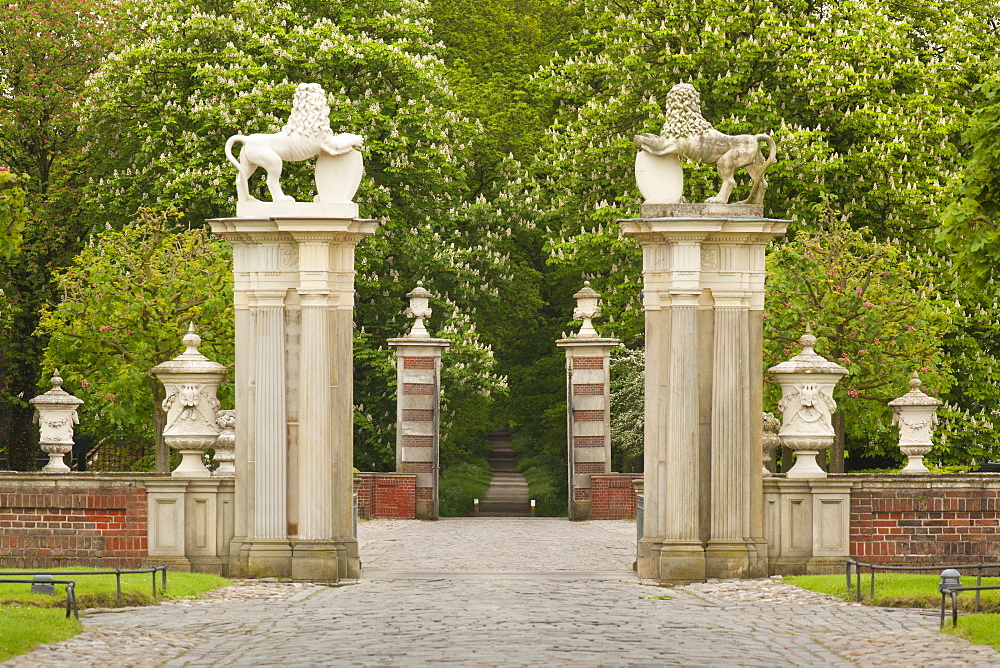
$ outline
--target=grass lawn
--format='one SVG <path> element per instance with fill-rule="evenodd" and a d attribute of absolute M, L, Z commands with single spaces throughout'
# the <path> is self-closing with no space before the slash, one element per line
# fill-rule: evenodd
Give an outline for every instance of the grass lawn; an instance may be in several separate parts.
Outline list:
<path fill-rule="evenodd" d="M 941 598 L 937 588 L 941 577 L 936 574 L 877 573 L 875 577 L 875 598 L 869 600 L 871 578 L 869 574 L 863 573 L 861 580 L 862 600 L 865 604 L 888 607 L 940 608 Z M 981 592 L 981 607 L 984 612 L 993 614 L 971 614 L 974 600 L 974 592 L 961 592 L 958 596 L 960 615 L 957 629 L 951 629 L 949 608 L 949 621 L 944 631 L 966 638 L 976 644 L 989 645 L 1000 650 L 1000 613 L 1000 594 L 1000 590 Z M 834 575 L 787 576 L 783 581 L 805 589 L 834 595 L 847 600 L 854 600 L 853 588 L 848 594 L 844 574 Z M 962 576 L 962 585 L 967 586 L 976 586 L 975 576 Z M 1000 585 L 1000 578 L 983 578 L 982 585 Z"/>
<path fill-rule="evenodd" d="M 30 594 L 30 584 L 0 584 L 0 661 L 28 651 L 40 644 L 52 643 L 72 637 L 82 630 L 82 626 L 76 618 L 65 619 L 65 586 L 56 585 L 56 595 Z M 228 584 L 228 580 L 215 575 L 196 573 L 168 572 L 167 590 L 161 593 L 158 573 L 157 600 L 153 598 L 150 574 L 122 575 L 122 606 L 150 605 L 164 599 L 195 598 L 206 592 Z M 65 575 L 54 578 L 74 580 L 79 609 L 116 606 L 116 585 L 114 575 Z M 53 571 L 98 570 L 91 568 L 60 568 Z"/>
<path fill-rule="evenodd" d="M 456 464 L 443 471 L 439 481 L 439 514 L 443 517 L 470 517 L 473 513 L 473 499 L 477 498 L 482 499 L 489 487 L 492 475 L 488 462 L 484 459 L 475 461 Z"/>

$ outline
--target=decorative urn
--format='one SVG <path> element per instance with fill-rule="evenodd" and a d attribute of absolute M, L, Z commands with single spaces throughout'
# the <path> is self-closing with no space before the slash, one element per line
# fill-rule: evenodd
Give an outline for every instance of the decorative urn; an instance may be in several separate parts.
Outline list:
<path fill-rule="evenodd" d="M 65 464 L 64 456 L 72 450 L 74 443 L 73 437 L 75 424 L 79 424 L 77 409 L 84 401 L 68 393 L 61 388 L 63 381 L 59 374 L 59 370 L 55 370 L 51 381 L 52 388 L 43 394 L 33 398 L 28 402 L 35 410 L 33 421 L 39 425 L 40 435 L 40 447 L 49 457 L 49 461 L 41 471 L 48 473 L 69 473 L 71 468 Z"/>
<path fill-rule="evenodd" d="M 782 423 L 778 433 L 780 444 L 795 451 L 796 463 L 785 475 L 789 478 L 824 478 L 827 474 L 817 463 L 816 458 L 820 451 L 832 445 L 835 439 L 832 416 L 836 409 L 836 404 L 832 396 L 833 389 L 842 376 L 849 374 L 847 369 L 816 354 L 813 349 L 817 341 L 807 327 L 807 332 L 798 341 L 803 350 L 793 358 L 770 368 L 769 372 L 781 387 L 782 397 L 777 406 L 782 415 Z"/>
<path fill-rule="evenodd" d="M 418 281 L 416 287 L 406 295 L 410 302 L 409 306 L 404 313 L 408 317 L 414 318 L 415 321 L 410 331 L 406 336 L 408 338 L 430 338 L 430 335 L 424 324 L 424 319 L 428 318 L 432 315 L 432 311 L 429 305 L 429 300 L 433 295 L 423 287 L 422 281 Z"/>
<path fill-rule="evenodd" d="M 589 281 L 585 281 L 582 289 L 572 296 L 577 301 L 577 305 L 573 312 L 573 319 L 582 320 L 581 328 L 574 338 L 599 338 L 598 333 L 592 323 L 592 319 L 601 316 L 601 309 L 599 305 L 600 294 L 592 289 Z"/>
<path fill-rule="evenodd" d="M 220 429 L 216 422 L 217 412 L 220 406 L 216 394 L 218 386 L 226 375 L 226 367 L 208 359 L 197 350 L 202 339 L 195 333 L 193 322 L 183 340 L 187 350 L 179 356 L 156 366 L 151 371 L 164 385 L 167 394 L 161 405 L 167 416 L 163 436 L 167 445 L 179 451 L 182 457 L 180 464 L 172 473 L 172 477 L 210 477 L 211 473 L 204 463 L 204 451 L 214 445 L 219 437 Z"/>
<path fill-rule="evenodd" d="M 927 395 L 919 389 L 922 384 L 915 371 L 909 381 L 910 391 L 898 398 L 887 403 L 893 410 L 893 424 L 899 427 L 899 448 L 909 459 L 902 472 L 907 474 L 926 473 L 930 470 L 923 464 L 923 457 L 930 452 L 932 445 L 931 439 L 934 428 L 938 421 L 937 409 L 943 402 Z"/>

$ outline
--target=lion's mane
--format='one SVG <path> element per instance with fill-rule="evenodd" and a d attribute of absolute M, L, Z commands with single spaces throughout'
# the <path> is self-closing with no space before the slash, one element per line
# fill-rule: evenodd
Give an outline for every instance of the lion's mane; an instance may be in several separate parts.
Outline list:
<path fill-rule="evenodd" d="M 292 108 L 288 122 L 281 131 L 288 135 L 310 138 L 321 138 L 333 135 L 329 121 L 330 109 L 327 103 L 325 94 L 321 86 L 315 83 L 304 83 L 298 85 L 294 94 Z"/>
<path fill-rule="evenodd" d="M 698 92 L 692 85 L 681 83 L 673 86 L 666 96 L 665 103 L 665 109 L 666 119 L 661 132 L 661 136 L 681 138 L 702 134 L 714 127 L 702 115 L 700 107 L 700 96 Z"/>

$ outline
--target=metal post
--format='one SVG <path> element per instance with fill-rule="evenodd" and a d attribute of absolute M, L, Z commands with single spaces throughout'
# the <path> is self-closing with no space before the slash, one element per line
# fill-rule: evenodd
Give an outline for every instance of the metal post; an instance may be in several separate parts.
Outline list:
<path fill-rule="evenodd" d="M 121 575 L 121 569 L 115 569 L 116 577 L 116 584 L 117 592 L 116 596 L 118 605 L 122 605 L 122 598 Z"/>
<path fill-rule="evenodd" d="M 870 602 L 874 600 L 875 588 L 875 564 L 870 564 L 871 577 L 870 586 Z"/>
<path fill-rule="evenodd" d="M 976 586 L 978 587 L 982 586 L 982 570 L 983 564 L 977 564 L 977 575 Z M 980 612 L 980 590 L 977 589 L 975 593 L 974 608 L 974 612 Z"/>

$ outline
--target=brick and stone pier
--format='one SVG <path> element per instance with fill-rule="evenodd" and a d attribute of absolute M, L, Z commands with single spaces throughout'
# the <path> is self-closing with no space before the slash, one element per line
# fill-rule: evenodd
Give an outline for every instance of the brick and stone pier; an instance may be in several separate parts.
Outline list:
<path fill-rule="evenodd" d="M 438 515 L 439 444 L 440 424 L 439 418 L 441 355 L 450 345 L 450 340 L 430 337 L 422 321 L 432 314 L 427 302 L 432 295 L 419 282 L 417 287 L 407 295 L 411 304 L 406 314 L 417 319 L 410 332 L 404 337 L 389 340 L 388 345 L 396 350 L 397 360 L 397 436 L 396 451 L 397 473 L 416 474 L 415 503 L 415 515 L 417 519 L 436 519 Z"/>
<path fill-rule="evenodd" d="M 567 390 L 569 519 L 574 520 L 590 520 L 592 513 L 592 475 L 611 473 L 609 363 L 611 349 L 619 344 L 619 340 L 612 338 L 600 338 L 590 322 L 601 313 L 597 305 L 599 296 L 586 282 L 584 288 L 573 296 L 579 302 L 573 316 L 584 321 L 579 332 L 573 336 L 556 342 L 566 353 Z"/>

